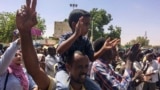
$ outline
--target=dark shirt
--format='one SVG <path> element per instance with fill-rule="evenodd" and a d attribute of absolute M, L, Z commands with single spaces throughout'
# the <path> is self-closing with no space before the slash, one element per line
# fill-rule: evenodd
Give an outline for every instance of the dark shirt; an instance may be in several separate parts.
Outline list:
<path fill-rule="evenodd" d="M 64 57 L 70 53 L 72 53 L 77 50 L 78 50 L 85 53 L 87 55 L 88 55 L 89 58 L 92 62 L 94 53 L 92 46 L 92 45 L 88 39 L 86 37 L 82 36 L 80 37 L 72 44 L 70 48 L 61 55 L 60 54 L 61 59 L 58 65 L 58 70 L 62 70 L 61 69 L 65 70 L 65 65 L 66 61 L 65 61 Z M 60 40 L 58 45 L 59 45 L 64 41 L 68 39 L 73 33 L 71 32 L 69 32 L 65 34 L 60 37 Z"/>

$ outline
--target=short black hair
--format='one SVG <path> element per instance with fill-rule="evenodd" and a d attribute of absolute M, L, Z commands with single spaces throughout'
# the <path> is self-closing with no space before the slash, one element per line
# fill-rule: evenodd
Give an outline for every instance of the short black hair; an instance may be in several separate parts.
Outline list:
<path fill-rule="evenodd" d="M 52 46 L 48 47 L 48 54 L 51 55 L 54 53 L 56 53 L 56 48 Z"/>
<path fill-rule="evenodd" d="M 76 22 L 76 24 L 81 16 L 87 17 L 90 17 L 91 16 L 90 13 L 84 10 L 80 9 L 74 9 L 70 14 L 68 20 L 69 25 L 72 30 L 73 26 L 72 28 L 72 22 Z"/>
<path fill-rule="evenodd" d="M 65 56 L 66 63 L 70 65 L 72 65 L 73 61 L 74 63 L 73 57 L 74 59 L 74 54 L 78 54 L 83 56 L 86 55 L 85 53 L 78 50 L 77 50 L 73 52 L 68 54 L 69 55 Z"/>
<path fill-rule="evenodd" d="M 102 48 L 106 40 L 107 39 L 103 37 L 101 38 L 96 39 L 93 45 L 94 51 L 97 52 Z M 113 53 L 112 50 L 114 49 L 110 49 L 105 51 L 105 56 L 109 57 L 107 58 L 110 59 L 113 57 Z"/>
<path fill-rule="evenodd" d="M 105 42 L 106 39 L 104 38 L 99 38 L 95 40 L 93 44 L 94 51 L 96 52 L 100 50 Z"/>
<path fill-rule="evenodd" d="M 51 46 L 49 47 L 48 48 L 49 53 L 50 51 L 54 51 L 55 49 L 55 47 Z"/>

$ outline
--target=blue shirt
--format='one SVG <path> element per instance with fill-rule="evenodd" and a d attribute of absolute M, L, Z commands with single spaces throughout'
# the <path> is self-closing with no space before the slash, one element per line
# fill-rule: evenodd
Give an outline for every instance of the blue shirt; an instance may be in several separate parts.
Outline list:
<path fill-rule="evenodd" d="M 20 82 L 20 80 L 11 73 L 10 73 L 8 77 L 8 79 L 6 85 L 6 90 L 23 90 L 23 88 Z M 29 90 L 33 90 L 33 88 L 37 87 L 36 83 L 34 81 L 31 76 L 24 71 L 25 73 L 26 74 L 27 74 L 29 85 Z M 7 74 L 7 70 L 4 74 L 0 75 L 0 90 L 3 90 L 4 86 L 4 84 Z"/>
<path fill-rule="evenodd" d="M 61 55 L 60 54 L 61 59 L 59 63 L 58 68 L 61 69 L 65 70 L 65 66 L 66 60 L 65 62 L 64 57 L 68 55 L 69 53 L 73 53 L 74 51 L 78 50 L 85 53 L 89 58 L 92 62 L 94 54 L 94 52 L 93 47 L 92 49 L 92 44 L 90 42 L 85 36 L 82 36 L 80 37 L 72 44 L 70 48 Z M 65 34 L 60 37 L 60 40 L 58 45 L 59 45 L 64 41 L 68 39 L 73 33 L 71 32 L 69 32 Z"/>

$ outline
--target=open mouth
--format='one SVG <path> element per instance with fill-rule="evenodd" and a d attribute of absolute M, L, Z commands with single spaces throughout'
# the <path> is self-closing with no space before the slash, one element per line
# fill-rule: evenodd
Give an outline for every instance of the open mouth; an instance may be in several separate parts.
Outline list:
<path fill-rule="evenodd" d="M 85 79 L 86 78 L 86 74 L 82 74 L 84 75 L 80 75 L 80 78 Z"/>
<path fill-rule="evenodd" d="M 23 60 L 19 59 L 17 61 L 21 62 Z"/>

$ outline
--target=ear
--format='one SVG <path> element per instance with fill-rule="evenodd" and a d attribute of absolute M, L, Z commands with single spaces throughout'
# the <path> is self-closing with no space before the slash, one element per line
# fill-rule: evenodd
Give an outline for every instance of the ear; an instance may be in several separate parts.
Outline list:
<path fill-rule="evenodd" d="M 70 65 L 66 63 L 65 65 L 66 67 L 66 69 L 69 73 L 71 69 L 71 66 Z"/>

